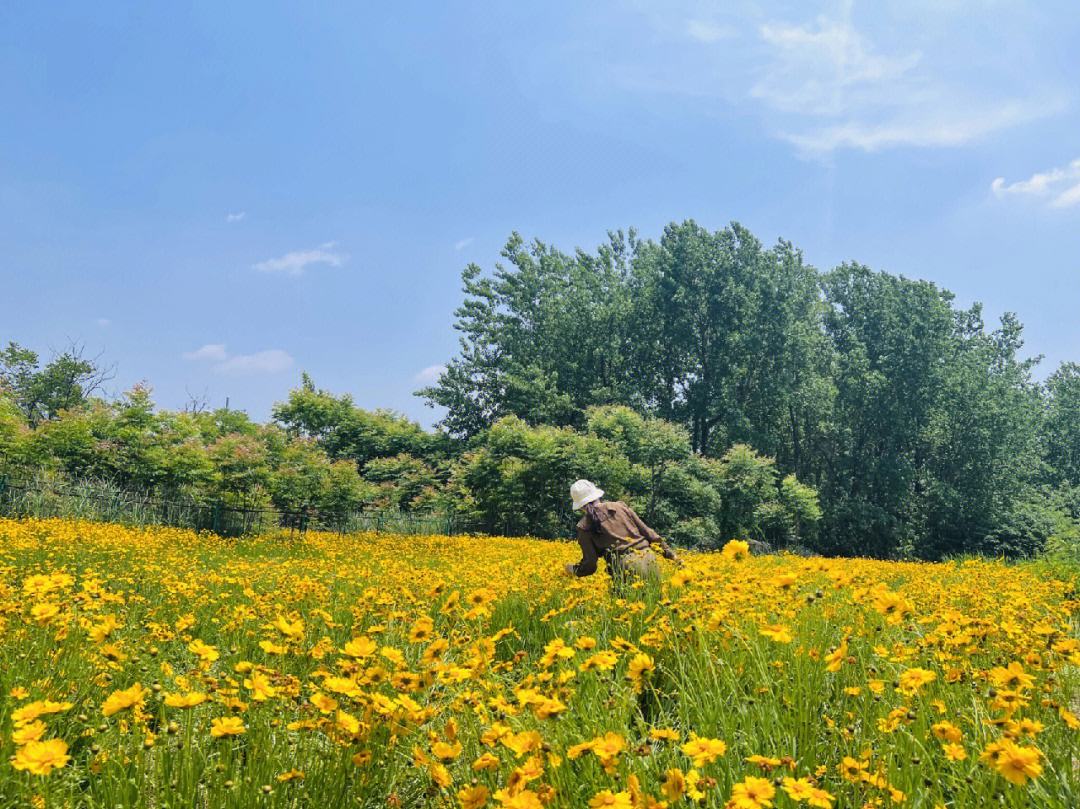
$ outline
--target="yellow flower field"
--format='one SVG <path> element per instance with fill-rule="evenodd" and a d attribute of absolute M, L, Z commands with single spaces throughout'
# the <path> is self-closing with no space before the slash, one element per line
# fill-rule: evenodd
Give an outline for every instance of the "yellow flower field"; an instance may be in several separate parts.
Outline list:
<path fill-rule="evenodd" d="M 291 807 L 692 807 L 1079 807 L 1076 599 L 1069 586 L 1037 568 L 978 561 L 938 565 L 784 557 L 749 558 L 739 542 L 718 555 L 688 555 L 685 569 L 665 568 L 664 582 L 611 593 L 606 575 L 573 581 L 558 574 L 561 563 L 576 560 L 576 545 L 522 539 L 318 534 L 227 540 L 171 528 L 137 529 L 60 520 L 0 521 L 0 806 Z"/>

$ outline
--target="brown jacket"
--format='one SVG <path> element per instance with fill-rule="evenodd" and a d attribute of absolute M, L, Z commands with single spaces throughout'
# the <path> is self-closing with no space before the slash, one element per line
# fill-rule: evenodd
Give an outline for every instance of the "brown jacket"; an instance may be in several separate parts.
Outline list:
<path fill-rule="evenodd" d="M 620 501 L 601 501 L 598 505 L 602 517 L 599 527 L 595 526 L 587 513 L 577 524 L 577 538 L 582 551 L 582 560 L 572 567 L 576 576 L 582 577 L 591 575 L 596 572 L 598 557 L 604 557 L 610 570 L 613 558 L 637 550 L 647 550 L 652 543 L 657 545 L 666 559 L 677 559 L 676 555 L 660 536 L 641 519 L 632 508 Z"/>

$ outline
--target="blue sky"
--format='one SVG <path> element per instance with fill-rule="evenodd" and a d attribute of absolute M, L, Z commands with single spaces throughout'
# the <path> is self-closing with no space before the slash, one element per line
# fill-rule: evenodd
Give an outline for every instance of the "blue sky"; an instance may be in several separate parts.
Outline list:
<path fill-rule="evenodd" d="M 255 3 L 7 3 L 0 12 L 0 336 L 45 352 L 76 339 L 118 365 L 115 391 L 147 379 L 161 405 L 178 408 L 191 393 L 265 417 L 306 369 L 320 387 L 351 393 L 362 406 L 388 406 L 428 423 L 435 417 L 411 392 L 457 349 L 451 314 L 460 299 L 459 271 L 471 260 L 491 268 L 511 230 L 570 249 L 594 249 L 608 229 L 631 226 L 656 237 L 666 222 L 691 217 L 714 229 L 738 219 L 766 242 L 789 238 L 821 269 L 849 259 L 949 287 L 963 305 L 980 299 L 990 320 L 1006 309 L 1020 314 L 1031 353 L 1045 353 L 1043 372 L 1080 355 L 1080 7 L 1073 2 L 698 3 L 656 2 L 301 4 Z"/>

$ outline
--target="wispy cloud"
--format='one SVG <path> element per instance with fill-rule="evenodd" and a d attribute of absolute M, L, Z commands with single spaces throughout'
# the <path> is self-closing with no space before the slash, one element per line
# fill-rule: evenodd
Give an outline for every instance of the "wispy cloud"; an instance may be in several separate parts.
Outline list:
<path fill-rule="evenodd" d="M 276 373 L 289 369 L 294 363 L 293 357 L 282 349 L 270 349 L 249 354 L 241 354 L 233 355 L 227 352 L 225 344 L 207 344 L 195 350 L 182 355 L 185 360 L 194 361 L 204 361 L 213 363 L 212 368 L 215 372 L 224 374 L 265 373 Z"/>
<path fill-rule="evenodd" d="M 455 242 L 454 247 L 454 251 L 459 251 L 467 247 L 473 243 L 475 239 L 474 237 L 467 237 Z"/>
<path fill-rule="evenodd" d="M 336 242 L 327 242 L 314 249 L 293 251 L 278 257 L 259 262 L 253 265 L 256 270 L 269 273 L 279 273 L 292 276 L 302 275 L 308 268 L 319 265 L 338 267 L 342 266 L 348 258 L 345 254 L 336 249 Z"/>
<path fill-rule="evenodd" d="M 735 37 L 737 33 L 736 29 L 731 26 L 700 19 L 692 19 L 686 22 L 686 32 L 689 37 L 703 43 L 712 43 Z"/>
<path fill-rule="evenodd" d="M 110 326 L 112 321 L 108 318 L 101 317 L 96 319 L 95 323 L 102 328 L 106 328 Z"/>
<path fill-rule="evenodd" d="M 413 378 L 414 382 L 422 384 L 431 384 L 437 381 L 440 375 L 446 370 L 446 366 L 441 364 L 426 367 L 415 374 Z"/>
<path fill-rule="evenodd" d="M 841 0 L 788 4 L 782 13 L 777 4 L 745 3 L 717 4 L 694 0 L 673 0 L 659 5 L 643 1 L 634 4 L 648 32 L 615 41 L 598 73 L 606 78 L 599 91 L 609 93 L 613 84 L 635 94 L 665 95 L 692 105 L 696 112 L 715 110 L 759 120 L 769 135 L 792 144 L 803 157 L 826 157 L 844 150 L 872 152 L 895 148 L 958 147 L 1066 110 L 1075 94 L 1059 63 L 1021 48 L 1042 33 L 1030 12 L 1012 4 L 996 3 L 995 19 L 984 36 L 972 36 L 972 11 L 961 4 L 946 2 L 872 4 Z M 1019 72 L 1013 64 L 1013 49 L 1029 60 Z M 623 39 L 633 41 L 633 47 L 621 47 Z"/>
<path fill-rule="evenodd" d="M 227 357 L 226 348 L 224 344 L 206 344 L 193 351 L 183 353 L 182 356 L 185 360 L 194 361 L 224 361 Z"/>
<path fill-rule="evenodd" d="M 271 349 L 250 354 L 230 356 L 226 361 L 214 365 L 214 370 L 220 373 L 276 373 L 289 369 L 294 363 L 293 356 L 280 349 Z"/>
<path fill-rule="evenodd" d="M 994 133 L 1062 110 L 1065 99 L 1052 93 L 1010 98 L 996 91 L 949 83 L 925 61 L 923 52 L 915 48 L 884 54 L 850 22 L 850 7 L 842 18 L 818 17 L 814 23 L 805 25 L 778 23 L 762 25 L 758 34 L 771 53 L 749 94 L 781 117 L 777 124 L 778 134 L 807 154 L 823 154 L 842 149 L 856 149 L 870 152 L 895 147 L 956 147 Z"/>
<path fill-rule="evenodd" d="M 225 220 L 227 223 L 231 223 L 238 222 L 244 219 L 247 213 L 243 211 L 239 211 L 237 212 L 230 212 L 226 214 Z"/>
<path fill-rule="evenodd" d="M 992 191 L 1000 198 L 1012 196 L 1029 197 L 1047 201 L 1048 206 L 1062 208 L 1080 204 L 1080 157 L 1064 166 L 1033 174 L 1030 178 L 1007 184 L 1003 177 L 996 178 L 991 185 Z"/>

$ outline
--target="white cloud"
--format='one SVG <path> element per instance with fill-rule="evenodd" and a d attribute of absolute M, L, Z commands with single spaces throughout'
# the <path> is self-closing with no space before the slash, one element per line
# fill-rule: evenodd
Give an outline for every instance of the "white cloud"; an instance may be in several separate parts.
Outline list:
<path fill-rule="evenodd" d="M 247 213 L 243 211 L 238 212 L 230 212 L 226 214 L 225 220 L 227 223 L 231 223 L 240 221 L 244 219 Z"/>
<path fill-rule="evenodd" d="M 1058 112 L 1064 107 L 1064 98 L 1050 91 L 1008 96 L 988 81 L 981 89 L 946 79 L 944 71 L 930 63 L 919 49 L 900 49 L 890 55 L 879 52 L 871 40 L 853 26 L 850 5 L 840 18 L 818 17 L 812 25 L 762 24 L 758 33 L 769 54 L 749 94 L 777 115 L 774 125 L 780 136 L 808 154 L 821 154 L 843 149 L 874 151 L 895 147 L 956 147 L 998 131 Z"/>
<path fill-rule="evenodd" d="M 271 349 L 250 354 L 232 356 L 214 366 L 214 370 L 219 373 L 276 373 L 286 370 L 292 366 L 294 362 L 293 357 L 282 349 Z"/>
<path fill-rule="evenodd" d="M 467 237 L 455 242 L 454 247 L 454 251 L 459 251 L 469 246 L 474 242 L 474 237 Z"/>
<path fill-rule="evenodd" d="M 254 269 L 262 272 L 277 273 L 293 276 L 302 275 L 309 267 L 317 265 L 325 265 L 333 267 L 341 267 L 347 259 L 346 255 L 336 250 L 336 242 L 327 242 L 314 249 L 294 251 L 279 257 L 266 260 L 253 265 Z"/>
<path fill-rule="evenodd" d="M 433 365 L 425 368 L 414 375 L 413 382 L 424 384 L 431 384 L 437 381 L 439 376 L 446 370 L 446 365 Z"/>
<path fill-rule="evenodd" d="M 194 351 L 186 352 L 182 355 L 185 360 L 196 361 L 208 360 L 209 361 L 224 361 L 227 357 L 226 348 L 224 344 L 206 344 Z"/>
<path fill-rule="evenodd" d="M 998 177 L 991 184 L 992 191 L 1000 198 L 1011 196 L 1024 196 L 1045 200 L 1050 207 L 1069 207 L 1080 203 L 1080 157 L 1064 166 L 1033 174 L 1030 178 L 1007 184 L 1004 178 Z"/>
<path fill-rule="evenodd" d="M 772 57 L 758 82 L 751 88 L 750 95 L 779 110 L 812 115 L 836 115 L 848 113 L 854 108 L 874 101 L 882 90 L 905 80 L 923 57 L 918 51 L 892 56 L 876 54 L 872 45 L 848 22 L 819 17 L 814 27 L 779 24 L 763 24 L 759 30 L 760 37 L 771 49 Z"/>
<path fill-rule="evenodd" d="M 1004 128 L 1023 123 L 1057 110 L 1056 105 L 1028 104 L 1016 101 L 991 110 L 957 108 L 950 112 L 928 110 L 924 113 L 913 110 L 893 119 L 879 122 L 851 120 L 840 124 L 811 129 L 801 133 L 783 133 L 782 137 L 797 146 L 806 153 L 817 154 L 848 148 L 872 152 L 893 147 L 950 147 L 961 146 Z"/>
<path fill-rule="evenodd" d="M 271 349 L 248 354 L 232 355 L 228 353 L 224 344 L 207 344 L 194 351 L 184 353 L 182 358 L 192 361 L 208 361 L 214 363 L 212 369 L 219 373 L 276 373 L 287 369 L 294 364 L 293 357 L 282 349 Z"/>
<path fill-rule="evenodd" d="M 103 318 L 97 318 L 95 322 L 98 326 L 102 328 L 108 328 L 111 324 L 111 320 L 108 318 L 101 317 Z"/>
<path fill-rule="evenodd" d="M 686 32 L 689 37 L 703 43 L 713 43 L 736 36 L 736 32 L 733 27 L 699 19 L 690 19 L 686 25 Z"/>

